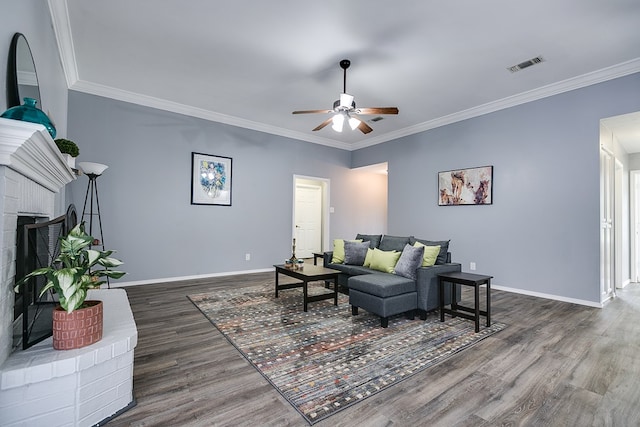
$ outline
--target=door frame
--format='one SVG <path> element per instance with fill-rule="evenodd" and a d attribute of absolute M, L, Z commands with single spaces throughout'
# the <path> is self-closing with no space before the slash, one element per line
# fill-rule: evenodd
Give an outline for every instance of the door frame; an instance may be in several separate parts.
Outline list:
<path fill-rule="evenodd" d="M 640 203 L 640 199 L 637 194 L 640 189 L 640 170 L 630 170 L 630 208 L 631 212 L 630 225 L 631 242 L 630 246 L 631 282 L 638 282 L 638 278 L 640 273 L 638 270 L 639 253 L 640 249 L 638 241 L 640 237 L 640 230 L 638 226 L 640 211 L 638 204 Z"/>
<path fill-rule="evenodd" d="M 321 232 L 321 238 L 322 252 L 327 251 L 330 246 L 329 244 L 330 218 L 330 209 L 329 205 L 330 197 L 330 179 L 324 178 L 293 174 L 292 197 L 292 223 L 291 227 L 292 239 L 296 237 L 296 226 L 295 222 L 296 214 L 296 186 L 299 181 L 312 181 L 315 183 L 319 184 L 322 190 L 322 199 Z"/>

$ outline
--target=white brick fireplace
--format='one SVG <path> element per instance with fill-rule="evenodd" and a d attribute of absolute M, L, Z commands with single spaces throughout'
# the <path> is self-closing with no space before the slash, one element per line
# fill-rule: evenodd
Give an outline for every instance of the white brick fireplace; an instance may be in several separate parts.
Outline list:
<path fill-rule="evenodd" d="M 104 326 L 103 339 L 97 343 L 77 350 L 57 351 L 52 348 L 51 337 L 26 350 L 12 351 L 14 299 L 13 287 L 15 272 L 17 222 L 18 216 L 25 215 L 51 219 L 65 212 L 64 186 L 76 178 L 44 126 L 0 118 L 0 224 L 0 426 L 28 426 L 32 425 L 63 426 L 88 426 L 97 424 L 133 404 L 133 354 L 137 341 L 137 331 L 125 291 L 121 289 L 92 291 L 90 298 L 104 300 Z"/>

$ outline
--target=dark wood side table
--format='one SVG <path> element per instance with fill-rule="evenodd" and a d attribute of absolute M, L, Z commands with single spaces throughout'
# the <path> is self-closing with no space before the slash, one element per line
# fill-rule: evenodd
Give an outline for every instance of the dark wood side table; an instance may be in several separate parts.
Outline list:
<path fill-rule="evenodd" d="M 317 265 L 317 260 L 320 259 L 324 259 L 324 253 L 319 252 L 315 252 L 313 253 L 314 261 L 314 265 Z"/>
<path fill-rule="evenodd" d="M 339 271 L 315 265 L 305 265 L 303 269 L 297 270 L 287 268 L 283 265 L 274 265 L 275 269 L 275 296 L 277 299 L 280 290 L 302 287 L 303 293 L 304 311 L 307 312 L 308 303 L 334 298 L 334 305 L 338 306 L 338 284 L 337 282 Z M 323 279 L 326 283 L 332 280 L 334 285 L 333 292 L 309 296 L 308 293 L 308 283 L 314 281 L 322 281 Z M 279 285 L 279 273 L 300 280 L 300 282 Z"/>
<path fill-rule="evenodd" d="M 454 317 L 458 316 L 475 321 L 475 333 L 479 332 L 480 318 L 481 314 L 486 317 L 486 326 L 490 326 L 491 322 L 490 315 L 490 281 L 493 276 L 482 275 L 462 272 L 453 272 L 438 275 L 439 281 L 439 301 L 440 319 L 443 323 L 445 313 L 449 313 Z M 471 308 L 457 304 L 456 299 L 456 284 L 470 286 L 474 286 L 474 296 L 475 307 Z M 444 297 L 444 284 L 450 282 L 452 291 L 451 294 L 451 309 L 445 308 Z M 479 287 L 486 284 L 486 311 L 480 309 Z"/>

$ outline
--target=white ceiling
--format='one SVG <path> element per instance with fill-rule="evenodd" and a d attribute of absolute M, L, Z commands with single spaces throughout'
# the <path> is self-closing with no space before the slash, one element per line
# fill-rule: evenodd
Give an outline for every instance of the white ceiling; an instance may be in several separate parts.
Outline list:
<path fill-rule="evenodd" d="M 529 1 L 497 0 L 417 1 L 413 0 L 323 1 L 312 2 L 288 0 L 112 0 L 108 1 L 50 0 L 50 5 L 69 85 L 73 89 L 299 139 L 347 149 L 360 148 L 557 93 L 640 71 L 640 0 L 545 0 Z M 328 115 L 291 115 L 292 110 L 330 108 L 342 90 L 342 71 L 337 63 L 345 57 L 353 62 L 347 74 L 347 91 L 355 96 L 358 107 L 398 106 L 400 113 L 369 125 L 375 130 L 366 136 L 357 131 L 335 132 L 328 126 L 317 132 L 310 131 Z M 506 68 L 540 55 L 545 59 L 542 63 L 512 74 Z"/>

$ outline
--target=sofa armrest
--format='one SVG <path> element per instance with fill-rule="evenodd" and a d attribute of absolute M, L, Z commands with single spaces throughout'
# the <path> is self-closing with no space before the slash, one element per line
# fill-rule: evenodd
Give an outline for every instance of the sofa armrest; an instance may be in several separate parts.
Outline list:
<path fill-rule="evenodd" d="M 448 264 L 437 265 L 426 267 L 421 267 L 416 270 L 417 276 L 416 282 L 418 302 L 418 308 L 426 312 L 439 308 L 438 274 L 454 272 L 461 272 L 461 264 L 457 263 L 446 263 Z M 451 294 L 448 286 L 445 291 L 445 303 L 450 304 L 451 300 Z M 458 299 L 460 296 L 460 292 L 457 292 Z"/>

